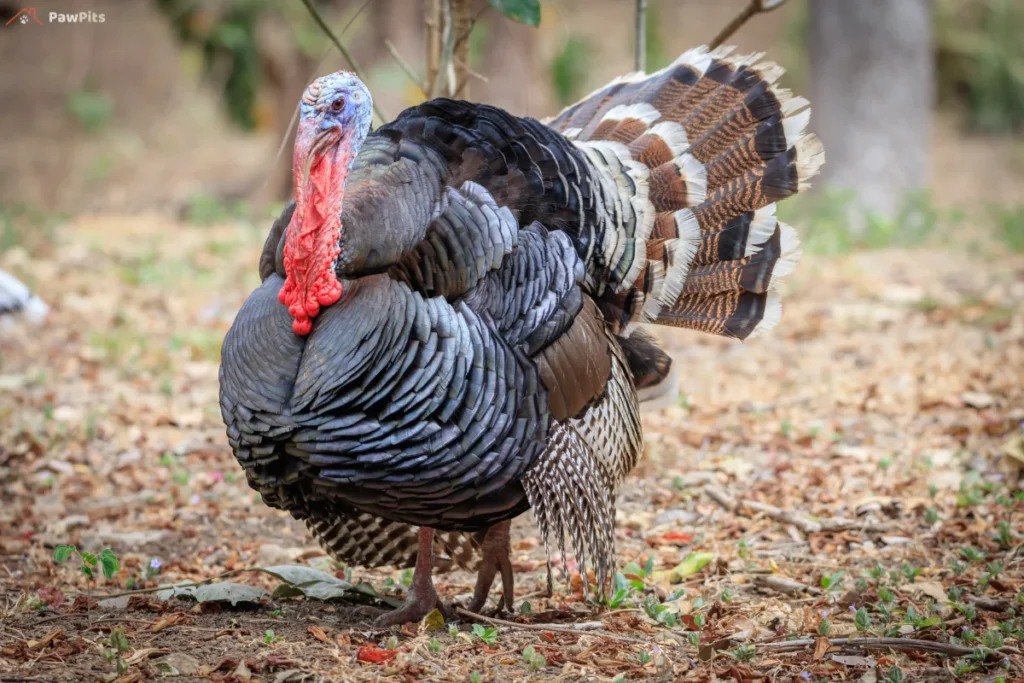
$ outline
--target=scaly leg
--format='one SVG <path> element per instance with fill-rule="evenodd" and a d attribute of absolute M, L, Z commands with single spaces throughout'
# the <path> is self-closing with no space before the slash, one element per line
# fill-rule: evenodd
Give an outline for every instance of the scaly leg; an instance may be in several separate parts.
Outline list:
<path fill-rule="evenodd" d="M 503 587 L 503 599 L 499 601 L 498 608 L 513 612 L 514 592 L 514 578 L 511 560 L 510 532 L 511 519 L 488 528 L 481 547 L 483 561 L 479 571 L 473 598 L 469 605 L 469 611 L 479 613 L 485 604 L 495 576 L 500 571 Z"/>
<path fill-rule="evenodd" d="M 432 582 L 433 549 L 432 548 L 434 532 L 433 528 L 421 527 L 419 530 L 417 559 L 411 583 L 408 590 L 407 598 L 403 606 L 392 611 L 384 613 L 374 620 L 374 627 L 385 627 L 420 621 L 435 608 L 440 608 L 441 604 Z"/>

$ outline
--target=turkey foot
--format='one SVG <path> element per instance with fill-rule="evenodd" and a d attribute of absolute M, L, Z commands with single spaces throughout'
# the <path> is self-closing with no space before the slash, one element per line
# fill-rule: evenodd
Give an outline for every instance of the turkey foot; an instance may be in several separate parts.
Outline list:
<path fill-rule="evenodd" d="M 420 527 L 416 565 L 405 603 L 395 610 L 382 613 L 374 619 L 373 624 L 377 627 L 385 627 L 420 621 L 434 609 L 444 609 L 433 585 L 431 573 L 433 561 L 432 549 L 434 530 L 430 528 Z M 370 610 L 361 609 L 360 613 L 369 615 Z M 376 614 L 380 611 L 375 609 L 372 613 Z"/>
<path fill-rule="evenodd" d="M 503 608 L 509 612 L 513 612 L 514 592 L 514 576 L 511 561 L 510 530 L 511 520 L 506 520 L 489 528 L 481 545 L 483 558 L 472 600 L 469 605 L 468 610 L 479 614 L 486 602 L 494 579 L 500 570 L 503 588 L 503 597 L 498 603 L 498 611 Z"/>

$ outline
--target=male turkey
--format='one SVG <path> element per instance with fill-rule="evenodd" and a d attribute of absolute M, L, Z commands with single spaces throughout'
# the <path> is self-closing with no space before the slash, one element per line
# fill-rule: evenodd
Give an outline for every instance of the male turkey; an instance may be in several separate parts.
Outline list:
<path fill-rule="evenodd" d="M 224 342 L 220 375 L 222 412 L 233 451 L 262 500 L 303 520 L 329 554 L 351 565 L 416 566 L 406 605 L 377 619 L 379 626 L 417 620 L 439 604 L 430 573 L 435 562 L 480 570 L 470 609 L 480 610 L 498 571 L 503 581 L 505 607 L 512 608 L 513 582 L 508 532 L 510 520 L 532 507 L 543 536 L 564 550 L 567 535 L 584 576 L 588 562 L 595 568 L 600 592 L 614 563 L 615 490 L 642 453 L 638 402 L 675 391 L 670 359 L 640 326 L 651 322 L 744 339 L 775 326 L 782 312 L 774 283 L 794 268 L 800 252 L 795 232 L 775 219 L 773 203 L 805 188 L 824 160 L 819 141 L 807 133 L 808 103 L 773 85 L 783 71 L 756 55 L 737 59 L 698 47 L 658 73 L 624 75 L 544 124 L 483 105 L 440 98 L 411 108 L 371 134 L 371 95 L 355 75 L 339 72 L 315 80 L 304 93 L 294 153 L 295 200 L 274 224 L 259 262 L 263 285 L 246 300 Z"/>

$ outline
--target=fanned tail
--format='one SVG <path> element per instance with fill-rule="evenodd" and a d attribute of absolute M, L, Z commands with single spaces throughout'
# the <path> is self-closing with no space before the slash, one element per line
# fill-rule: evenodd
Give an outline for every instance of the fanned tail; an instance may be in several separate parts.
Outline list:
<path fill-rule="evenodd" d="M 794 268 L 802 252 L 794 229 L 776 219 L 774 203 L 805 189 L 825 159 L 819 140 L 806 132 L 810 114 L 808 102 L 775 85 L 783 70 L 759 54 L 730 58 L 730 47 L 712 52 L 700 47 L 687 52 L 667 68 L 650 75 L 639 73 L 623 76 L 564 111 L 548 125 L 576 142 L 609 188 L 616 187 L 620 196 L 615 206 L 621 216 L 614 231 L 606 228 L 601 237 L 602 262 L 609 285 L 600 299 L 603 312 L 624 338 L 640 323 L 666 324 L 742 339 L 770 330 L 781 317 L 781 302 L 774 284 Z"/>

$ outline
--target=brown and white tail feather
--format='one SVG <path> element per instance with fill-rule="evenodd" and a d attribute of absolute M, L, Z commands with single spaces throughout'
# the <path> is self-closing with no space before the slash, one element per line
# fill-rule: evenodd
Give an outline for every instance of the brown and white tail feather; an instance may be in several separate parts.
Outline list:
<path fill-rule="evenodd" d="M 418 527 L 391 522 L 366 513 L 357 513 L 353 515 L 336 515 L 306 520 L 306 525 L 312 536 L 330 557 L 347 565 L 371 568 L 385 566 L 408 568 L 415 567 L 418 545 Z M 482 557 L 480 550 L 483 535 L 458 532 L 437 532 L 434 537 L 434 566 L 442 570 L 456 568 L 478 570 Z"/>
<path fill-rule="evenodd" d="M 678 326 L 745 339 L 772 328 L 781 314 L 781 303 L 774 283 L 792 270 L 801 253 L 794 230 L 776 221 L 774 203 L 807 188 L 824 160 L 820 142 L 806 131 L 811 113 L 807 101 L 776 85 L 783 69 L 756 54 L 733 58 L 730 47 L 712 52 L 697 47 L 655 74 L 628 73 L 564 111 L 549 124 L 586 149 L 614 150 L 614 158 L 589 154 L 588 159 L 619 193 L 637 187 L 633 199 L 618 198 L 619 203 L 632 205 L 634 222 L 628 230 L 604 230 L 602 249 L 612 267 L 606 269 L 613 294 L 604 296 L 601 304 L 607 318 L 627 336 L 641 322 Z M 648 171 L 645 185 L 643 173 L 623 160 L 624 154 Z M 635 249 L 620 249 L 625 242 Z"/>

